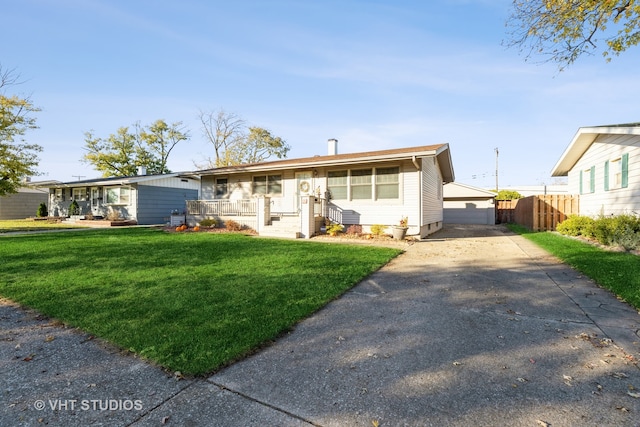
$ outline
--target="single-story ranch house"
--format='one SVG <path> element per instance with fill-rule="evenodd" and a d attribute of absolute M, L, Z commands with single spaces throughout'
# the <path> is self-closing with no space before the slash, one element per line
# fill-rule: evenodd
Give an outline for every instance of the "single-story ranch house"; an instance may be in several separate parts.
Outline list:
<path fill-rule="evenodd" d="M 552 170 L 552 176 L 568 176 L 569 194 L 580 194 L 580 214 L 590 216 L 640 213 L 640 123 L 625 124 L 580 128 Z"/>
<path fill-rule="evenodd" d="M 69 205 L 75 200 L 79 206 L 81 216 L 90 215 L 97 217 L 106 217 L 115 212 L 122 219 L 135 221 L 139 224 L 165 224 L 173 211 L 184 212 L 186 200 L 198 199 L 200 184 L 199 177 L 192 173 L 174 173 L 159 175 L 145 175 L 142 167 L 138 176 L 102 178 L 95 179 L 60 183 L 49 186 L 49 216 L 69 216 Z"/>
<path fill-rule="evenodd" d="M 424 237 L 442 228 L 443 218 L 443 184 L 454 181 L 454 173 L 448 144 L 442 144 L 347 154 L 337 154 L 337 139 L 329 141 L 329 155 L 290 159 L 216 168 L 197 172 L 201 178 L 200 199 L 187 202 L 187 221 L 192 225 L 205 218 L 230 219 L 251 226 L 263 235 L 287 235 L 307 238 L 320 230 L 327 218 L 346 227 L 359 224 L 365 232 L 373 225 L 397 226 L 402 218 L 408 218 L 408 233 Z"/>

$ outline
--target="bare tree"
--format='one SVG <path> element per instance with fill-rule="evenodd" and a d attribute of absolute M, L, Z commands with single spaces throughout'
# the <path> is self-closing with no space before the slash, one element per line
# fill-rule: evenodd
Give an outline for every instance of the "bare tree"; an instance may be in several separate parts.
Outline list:
<path fill-rule="evenodd" d="M 228 113 L 221 109 L 215 112 L 205 112 L 201 110 L 199 114 L 199 118 L 202 125 L 203 136 L 213 145 L 215 157 L 215 159 L 207 158 L 205 165 L 195 164 L 199 168 L 211 168 L 222 165 L 226 150 L 243 139 L 243 134 L 245 126 L 245 121 L 234 113 Z"/>

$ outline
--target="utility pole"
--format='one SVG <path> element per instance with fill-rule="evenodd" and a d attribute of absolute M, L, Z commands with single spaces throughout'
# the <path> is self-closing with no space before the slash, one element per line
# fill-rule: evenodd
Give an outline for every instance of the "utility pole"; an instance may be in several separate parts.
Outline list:
<path fill-rule="evenodd" d="M 496 160 L 496 169 L 495 173 L 496 187 L 496 192 L 500 191 L 499 190 L 498 183 L 498 160 L 499 152 L 498 147 L 495 148 Z"/>

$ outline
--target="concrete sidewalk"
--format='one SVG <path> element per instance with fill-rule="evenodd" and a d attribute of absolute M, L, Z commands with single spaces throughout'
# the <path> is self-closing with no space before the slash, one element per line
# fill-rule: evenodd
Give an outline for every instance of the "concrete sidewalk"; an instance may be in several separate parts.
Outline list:
<path fill-rule="evenodd" d="M 35 314 L 7 304 L 0 304 L 0 356 L 1 388 L 0 426 L 26 425 L 237 426 L 471 426 L 640 426 L 640 316 L 635 310 L 522 238 L 501 227 L 473 226 L 450 226 L 426 240 L 407 247 L 407 252 L 297 327 L 272 346 L 205 379 L 182 380 L 73 329 L 65 329 Z"/>

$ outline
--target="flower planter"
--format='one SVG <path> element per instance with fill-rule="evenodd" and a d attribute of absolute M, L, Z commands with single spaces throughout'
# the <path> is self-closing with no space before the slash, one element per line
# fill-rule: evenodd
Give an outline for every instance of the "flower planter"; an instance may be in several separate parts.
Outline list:
<path fill-rule="evenodd" d="M 393 227 L 392 228 L 392 234 L 394 239 L 399 240 L 404 240 L 406 236 L 407 230 L 409 228 L 403 227 L 399 227 L 395 226 Z"/>

